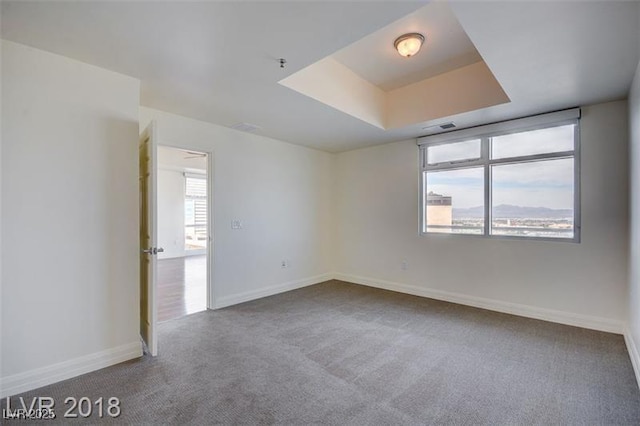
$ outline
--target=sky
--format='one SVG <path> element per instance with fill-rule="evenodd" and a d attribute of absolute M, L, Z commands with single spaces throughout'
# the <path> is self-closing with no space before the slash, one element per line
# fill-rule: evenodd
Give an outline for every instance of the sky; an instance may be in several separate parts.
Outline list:
<path fill-rule="evenodd" d="M 544 207 L 555 209 L 573 209 L 573 189 L 574 163 L 573 158 L 556 159 L 524 163 L 491 166 L 493 205 L 507 204 L 519 206 Z M 573 126 L 571 125 L 505 136 L 495 137 L 492 144 L 493 158 L 503 158 L 518 155 L 527 155 L 545 152 L 557 152 L 573 150 Z M 439 194 L 452 196 L 453 208 L 466 208 L 482 206 L 484 201 L 483 167 L 474 167 L 465 169 L 431 172 L 427 176 L 427 192 L 432 191 Z M 429 163 L 435 158 L 439 161 L 457 160 L 465 157 L 464 150 L 467 158 L 476 156 L 476 141 L 465 141 L 466 146 L 459 144 L 447 145 L 454 148 L 448 152 L 442 150 L 448 146 L 440 146 L 436 156 L 429 154 Z"/>

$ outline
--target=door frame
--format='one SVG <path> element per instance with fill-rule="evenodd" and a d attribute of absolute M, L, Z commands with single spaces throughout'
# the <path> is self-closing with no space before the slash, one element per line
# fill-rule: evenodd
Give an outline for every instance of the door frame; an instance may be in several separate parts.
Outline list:
<path fill-rule="evenodd" d="M 207 171 L 206 175 L 207 183 L 207 224 L 208 234 L 206 254 L 207 271 L 206 296 L 206 306 L 208 310 L 215 309 L 215 302 L 214 269 L 214 216 L 213 211 L 214 185 L 213 181 L 214 161 L 214 154 L 212 150 L 202 149 L 198 147 L 189 145 L 181 145 L 163 142 L 159 137 L 157 145 L 163 147 L 185 151 L 188 150 L 203 153 L 207 155 Z"/>

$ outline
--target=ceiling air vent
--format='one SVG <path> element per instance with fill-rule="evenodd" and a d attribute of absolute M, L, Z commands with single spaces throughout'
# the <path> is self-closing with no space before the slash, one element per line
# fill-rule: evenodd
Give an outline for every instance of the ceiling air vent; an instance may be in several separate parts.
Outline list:
<path fill-rule="evenodd" d="M 421 129 L 427 131 L 431 132 L 441 130 L 446 130 L 451 129 L 456 127 L 456 125 L 452 122 L 444 122 L 446 123 L 442 123 L 426 126 Z"/>
<path fill-rule="evenodd" d="M 260 129 L 260 127 L 259 126 L 244 122 L 243 122 L 232 125 L 231 128 L 233 129 L 245 132 L 252 133 Z"/>

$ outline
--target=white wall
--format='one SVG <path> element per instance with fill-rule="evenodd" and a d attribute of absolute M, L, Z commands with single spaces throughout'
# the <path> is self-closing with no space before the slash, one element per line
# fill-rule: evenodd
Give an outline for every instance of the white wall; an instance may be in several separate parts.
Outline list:
<path fill-rule="evenodd" d="M 420 236 L 418 232 L 419 193 L 418 148 L 413 140 L 357 150 L 339 154 L 337 161 L 337 196 L 338 249 L 336 256 L 336 269 L 344 279 L 536 317 L 621 332 L 627 309 L 627 115 L 626 100 L 585 107 L 581 121 L 582 175 L 582 243 L 522 241 L 439 235 Z M 408 261 L 408 270 L 401 270 L 402 260 Z"/>
<path fill-rule="evenodd" d="M 217 307 L 328 279 L 336 269 L 343 279 L 444 298 L 483 303 L 535 316 L 535 312 L 561 321 L 614 329 L 627 319 L 627 102 L 621 101 L 584 107 L 582 123 L 582 244 L 418 235 L 418 149 L 412 140 L 334 155 L 147 108 L 140 108 L 141 128 L 156 118 L 162 144 L 213 153 L 214 237 L 214 289 Z M 138 214 L 137 153 L 139 81 L 59 56 L 9 42 L 2 42 L 2 156 L 1 160 L 2 338 L 2 395 L 42 385 L 139 354 L 138 317 Z M 638 97 L 640 83 L 636 77 L 631 102 L 633 189 L 637 184 L 640 167 Z M 636 342 L 640 336 L 638 266 L 632 262 L 630 326 Z M 639 244 L 638 199 L 632 199 L 632 260 L 637 258 Z M 242 220 L 244 229 L 231 230 L 232 219 Z M 290 268 L 279 267 L 282 259 L 290 261 Z M 410 268 L 401 271 L 401 260 L 406 260 Z"/>
<path fill-rule="evenodd" d="M 139 355 L 138 224 L 137 144 L 138 128 L 139 81 L 122 75 L 22 45 L 2 41 L 2 230 L 2 362 L 1 366 L 2 394 L 9 394 L 55 381 Z"/>
<path fill-rule="evenodd" d="M 2 125 L 3 118 L 2 111 L 2 87 L 3 79 L 1 78 L 2 72 L 2 59 L 3 55 L 2 52 L 3 46 L 0 41 L 0 333 L 2 332 L 3 328 L 2 302 L 3 298 L 2 293 L 3 284 L 2 277 L 3 276 L 2 267 L 3 258 L 2 251 L 2 207 L 2 148 L 3 144 L 2 142 L 3 138 Z M 0 398 L 2 395 L 2 367 L 3 351 L 2 347 L 3 345 L 1 337 L 0 339 Z M 1 11 L 0 13 L 0 19 L 1 17 Z"/>
<path fill-rule="evenodd" d="M 142 129 L 153 119 L 157 120 L 159 144 L 213 153 L 213 240 L 214 260 L 213 275 L 215 306 L 222 306 L 327 279 L 332 269 L 332 207 L 331 199 L 334 155 L 207 123 L 143 107 L 140 110 L 140 124 Z M 243 229 L 231 230 L 231 220 L 242 220 Z M 281 268 L 281 260 L 289 260 L 290 268 Z"/>
<path fill-rule="evenodd" d="M 640 64 L 638 65 L 629 96 L 630 160 L 630 228 L 629 263 L 629 311 L 627 341 L 639 384 L 640 382 L 640 355 L 638 351 L 640 343 Z"/>
<path fill-rule="evenodd" d="M 159 168 L 158 173 L 158 189 L 157 193 L 158 211 L 158 246 L 164 248 L 164 252 L 158 255 L 158 259 L 172 258 L 185 256 L 185 181 L 183 173 L 175 170 Z"/>

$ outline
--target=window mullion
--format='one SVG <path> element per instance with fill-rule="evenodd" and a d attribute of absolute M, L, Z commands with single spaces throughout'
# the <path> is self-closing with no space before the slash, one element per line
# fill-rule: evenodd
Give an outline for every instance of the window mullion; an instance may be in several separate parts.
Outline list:
<path fill-rule="evenodd" d="M 511 164 L 527 162 L 540 161 L 554 159 L 569 158 L 574 157 L 575 153 L 575 149 L 570 151 L 565 151 L 553 153 L 538 154 L 532 155 L 513 157 L 509 157 L 497 159 L 491 159 L 489 164 Z"/>
<path fill-rule="evenodd" d="M 424 170 L 432 171 L 443 170 L 451 170 L 464 169 L 478 167 L 483 166 L 486 162 L 482 159 L 476 160 L 466 162 L 446 163 L 435 165 L 427 165 Z"/>
<path fill-rule="evenodd" d="M 575 124 L 574 129 L 574 189 L 574 241 L 581 242 L 581 167 L 580 130 L 580 126 Z"/>
<path fill-rule="evenodd" d="M 490 235 L 491 213 L 490 177 L 490 167 L 489 163 L 490 155 L 490 137 L 483 137 L 481 141 L 482 157 L 484 164 L 484 235 L 486 236 Z"/>

